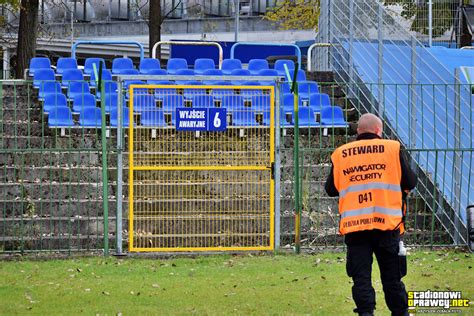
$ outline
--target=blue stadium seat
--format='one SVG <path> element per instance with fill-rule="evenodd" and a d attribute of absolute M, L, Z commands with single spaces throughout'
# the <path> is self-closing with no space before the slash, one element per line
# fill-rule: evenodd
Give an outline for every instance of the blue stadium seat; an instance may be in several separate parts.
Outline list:
<path fill-rule="evenodd" d="M 260 71 L 265 69 L 269 69 L 268 61 L 264 59 L 251 59 L 250 61 L 249 59 L 248 68 L 246 68 L 250 71 L 251 75 L 258 75 Z"/>
<path fill-rule="evenodd" d="M 160 60 L 159 59 L 149 58 L 143 58 L 140 62 L 139 68 L 141 74 L 157 74 L 155 73 L 151 73 L 156 70 L 161 70 Z"/>
<path fill-rule="evenodd" d="M 184 107 L 184 99 L 182 95 L 176 94 L 168 94 L 163 97 L 162 102 L 162 110 L 166 112 L 175 112 L 176 107 Z"/>
<path fill-rule="evenodd" d="M 74 98 L 72 104 L 74 105 L 72 106 L 73 112 L 80 113 L 84 108 L 91 107 L 96 107 L 96 100 L 93 94 L 87 93 L 88 94 L 76 95 Z"/>
<path fill-rule="evenodd" d="M 63 72 L 62 77 L 61 86 L 64 87 L 68 87 L 71 82 L 75 82 L 84 81 L 84 79 L 82 71 L 78 69 L 68 69 Z"/>
<path fill-rule="evenodd" d="M 214 60 L 209 58 L 198 58 L 195 60 L 194 67 L 194 73 L 197 75 L 202 75 L 207 70 L 212 70 L 216 68 Z"/>
<path fill-rule="evenodd" d="M 141 80 L 126 80 L 123 85 L 125 89 L 128 89 L 130 85 L 146 85 L 146 82 L 145 82 Z M 128 94 L 128 91 L 127 92 Z"/>
<path fill-rule="evenodd" d="M 116 127 L 119 125 L 118 118 L 118 108 L 112 108 L 110 114 L 110 126 L 115 127 Z M 122 116 L 123 127 L 128 127 L 129 125 L 129 110 L 127 107 L 123 107 Z"/>
<path fill-rule="evenodd" d="M 256 126 L 260 125 L 256 122 L 255 112 L 251 110 L 237 110 L 232 112 L 232 125 L 235 126 L 241 126 L 245 127 Z"/>
<path fill-rule="evenodd" d="M 299 123 L 298 121 L 300 127 L 312 127 L 321 126 L 317 123 L 316 123 L 314 111 L 311 108 L 307 107 L 300 107 L 298 110 L 298 115 Z"/>
<path fill-rule="evenodd" d="M 242 96 L 238 95 L 226 95 L 221 97 L 221 107 L 226 108 L 230 111 L 239 110 L 245 109 L 244 100 Z"/>
<path fill-rule="evenodd" d="M 136 69 L 122 69 L 121 71 L 120 69 L 120 74 L 125 75 L 138 75 L 139 73 L 140 72 Z"/>
<path fill-rule="evenodd" d="M 34 72 L 33 81 L 33 87 L 36 88 L 40 88 L 41 84 L 48 81 L 53 82 L 55 81 L 55 74 L 53 70 L 51 69 L 38 69 Z"/>
<path fill-rule="evenodd" d="M 298 94 L 299 98 L 306 100 L 308 100 L 309 99 L 311 94 L 319 93 L 319 89 L 318 84 L 314 81 L 306 81 L 302 82 L 298 82 Z"/>
<path fill-rule="evenodd" d="M 232 70 L 230 75 L 237 76 L 250 76 L 251 74 L 249 70 L 245 69 L 234 69 L 236 70 Z"/>
<path fill-rule="evenodd" d="M 156 109 L 156 102 L 154 96 L 150 94 L 137 94 L 139 95 L 134 95 L 133 102 L 133 108 L 134 112 L 140 112 L 145 110 L 149 110 Z"/>
<path fill-rule="evenodd" d="M 284 65 L 287 65 L 287 67 L 290 73 L 294 73 L 293 72 L 295 68 L 295 65 L 293 60 L 285 59 L 279 59 L 281 60 L 277 60 L 274 65 L 274 69 L 278 72 L 278 74 L 282 76 L 286 76 Z"/>
<path fill-rule="evenodd" d="M 306 81 L 306 75 L 304 70 L 300 69 L 298 69 L 297 76 L 297 81 L 299 82 Z M 291 78 L 293 79 L 294 71 L 291 71 L 290 74 L 291 74 Z"/>
<path fill-rule="evenodd" d="M 80 111 L 79 124 L 80 126 L 85 127 L 94 128 L 101 127 L 102 123 L 102 120 L 101 109 L 96 107 L 89 107 L 87 108 L 83 108 L 81 112 Z"/>
<path fill-rule="evenodd" d="M 249 70 L 245 69 L 235 69 L 237 70 L 232 70 L 231 75 L 234 76 L 250 76 L 251 74 Z M 245 80 L 238 80 L 234 79 L 236 80 L 232 80 L 232 84 L 237 85 L 241 85 Z"/>
<path fill-rule="evenodd" d="M 150 110 L 146 111 L 141 112 L 141 124 L 142 126 L 151 127 L 166 127 L 168 126 L 165 120 L 165 116 L 163 111 L 161 110 Z"/>
<path fill-rule="evenodd" d="M 294 99 L 294 95 L 290 93 L 286 93 L 282 95 L 281 103 L 282 105 L 281 107 L 282 109 L 285 113 L 294 111 L 294 103 L 295 105 Z"/>
<path fill-rule="evenodd" d="M 233 95 L 235 94 L 235 90 L 233 89 L 229 89 L 225 88 L 225 89 L 216 88 L 211 90 L 211 95 L 215 98 L 213 99 L 218 100 L 222 99 L 223 96 L 228 95 Z M 218 81 L 213 84 L 219 86 L 226 85 L 224 86 L 231 85 L 231 82 L 229 81 Z"/>
<path fill-rule="evenodd" d="M 153 69 L 149 70 L 146 74 L 147 75 L 167 75 L 167 71 L 163 69 Z"/>
<path fill-rule="evenodd" d="M 176 74 L 177 71 L 181 69 L 188 69 L 188 65 L 186 59 L 180 58 L 170 58 L 167 63 L 167 70 L 168 74 Z"/>
<path fill-rule="evenodd" d="M 197 95 L 193 95 L 191 99 L 192 101 L 192 107 L 214 107 L 214 99 L 212 95 L 200 94 L 195 94 Z"/>
<path fill-rule="evenodd" d="M 102 72 L 102 80 L 105 82 L 112 81 L 112 75 L 109 69 L 103 69 Z M 97 82 L 96 81 L 95 73 L 93 71 L 90 75 L 90 79 L 89 82 L 91 87 L 96 87 Z M 98 78 L 97 79 L 98 81 Z"/>
<path fill-rule="evenodd" d="M 344 115 L 342 110 L 343 109 L 338 106 L 328 106 L 330 107 L 325 107 L 321 110 L 320 123 L 325 126 L 340 127 L 348 127 L 348 124 L 344 118 Z"/>
<path fill-rule="evenodd" d="M 307 103 L 307 104 L 313 111 L 318 113 L 321 112 L 322 108 L 324 107 L 331 106 L 329 95 L 325 94 L 315 93 L 317 94 L 311 94 L 309 100 L 307 101 L 303 101 L 303 99 L 299 99 L 300 105 L 301 106 Z"/>
<path fill-rule="evenodd" d="M 115 74 L 124 74 L 124 70 L 125 72 L 128 70 L 133 69 L 137 70 L 134 67 L 133 62 L 130 58 L 124 57 L 126 58 L 116 58 L 113 60 L 112 67 L 112 73 Z"/>
<path fill-rule="evenodd" d="M 110 113 L 112 109 L 117 108 L 118 106 L 118 94 L 116 93 L 109 93 L 111 94 L 106 94 L 104 99 L 105 105 L 105 111 L 108 113 Z M 124 107 L 125 105 L 125 99 L 123 105 Z"/>
<path fill-rule="evenodd" d="M 261 95 L 263 94 L 263 90 L 261 89 L 241 89 L 239 94 L 243 96 L 245 100 L 250 100 L 252 96 L 257 95 Z M 260 86 L 260 83 L 257 81 L 242 81 L 240 85 L 245 86 Z"/>
<path fill-rule="evenodd" d="M 74 124 L 71 111 L 68 107 L 55 107 L 57 108 L 51 110 L 48 114 L 48 125 L 50 128 L 61 127 L 72 127 L 75 125 Z"/>
<path fill-rule="evenodd" d="M 242 65 L 240 60 L 238 59 L 224 59 L 221 66 L 221 69 L 224 75 L 231 75 L 232 71 L 242 69 Z"/>
<path fill-rule="evenodd" d="M 56 73 L 60 75 L 61 75 L 67 70 L 76 69 L 78 68 L 77 61 L 75 58 L 66 57 L 62 57 L 57 60 Z"/>
<path fill-rule="evenodd" d="M 61 93 L 61 86 L 59 82 L 55 81 L 45 81 L 40 84 L 39 89 L 38 99 L 40 100 L 44 100 L 45 96 L 49 94 L 57 93 Z"/>
<path fill-rule="evenodd" d="M 181 80 L 176 80 L 176 84 L 181 85 L 187 85 L 194 84 L 191 82 L 196 82 L 196 80 L 189 80 L 189 76 L 194 76 L 194 71 L 191 69 L 178 69 L 175 74 L 175 75 L 184 76 L 182 77 L 187 79 Z M 200 82 L 196 84 L 203 84 Z"/>
<path fill-rule="evenodd" d="M 251 107 L 255 110 L 259 112 L 271 111 L 270 110 L 270 95 L 255 95 L 251 96 Z"/>
<path fill-rule="evenodd" d="M 205 95 L 206 93 L 206 89 L 204 88 L 187 88 L 183 89 L 183 95 L 186 100 L 190 100 L 195 95 Z M 200 82 L 192 82 L 186 83 L 184 84 L 188 85 L 202 85 L 202 83 Z"/>
<path fill-rule="evenodd" d="M 282 83 L 280 87 L 281 87 L 281 92 L 282 94 L 286 94 L 291 93 L 291 86 L 290 82 L 286 82 L 286 81 Z"/>
<path fill-rule="evenodd" d="M 90 88 L 88 83 L 86 82 L 71 82 L 68 87 L 67 94 L 68 99 L 72 100 L 75 96 L 85 94 L 85 93 L 89 94 L 90 92 Z"/>
<path fill-rule="evenodd" d="M 51 63 L 49 59 L 50 58 L 42 57 L 35 57 L 30 60 L 30 63 L 28 71 L 30 76 L 34 76 L 35 72 L 38 70 L 43 69 L 47 69 L 52 70 L 51 67 Z"/>
<path fill-rule="evenodd" d="M 208 76 L 222 76 L 223 74 L 222 70 L 218 69 L 208 69 L 203 72 L 203 75 Z M 202 81 L 204 85 L 216 85 L 216 82 L 221 82 L 221 80 L 204 80 Z"/>
<path fill-rule="evenodd" d="M 279 76 L 278 72 L 276 70 L 272 69 L 264 69 L 260 71 L 258 75 L 261 76 Z M 259 81 L 261 85 L 273 86 L 275 85 L 275 81 L 273 80 L 262 80 L 264 81 Z"/>
<path fill-rule="evenodd" d="M 177 92 L 176 88 L 171 87 L 169 88 L 155 88 L 155 99 L 160 100 L 162 100 L 165 95 L 176 94 L 177 94 Z M 152 85 L 153 84 L 160 85 L 170 85 L 170 86 L 174 85 L 174 83 L 170 81 L 153 81 Z M 151 83 L 150 80 L 149 83 Z"/>
<path fill-rule="evenodd" d="M 61 93 L 52 93 L 45 96 L 43 104 L 43 112 L 48 113 L 58 107 L 67 107 L 67 100 L 65 95 Z"/>
<path fill-rule="evenodd" d="M 84 69 L 84 74 L 91 75 L 94 71 L 93 65 L 95 64 L 96 66 L 97 71 L 99 71 L 101 62 L 102 64 L 102 69 L 103 71 L 107 69 L 106 68 L 105 60 L 102 58 L 90 57 L 92 58 L 88 58 L 85 60 Z"/>
<path fill-rule="evenodd" d="M 292 127 L 294 126 L 293 117 L 293 113 L 286 113 L 282 110 L 280 113 L 280 126 L 283 127 Z M 263 113 L 262 125 L 266 126 L 270 126 L 270 111 L 267 111 Z"/>
<path fill-rule="evenodd" d="M 118 86 L 117 82 L 111 81 L 106 81 L 105 83 L 104 81 L 104 86 L 105 96 L 107 96 L 109 94 L 117 94 L 118 92 Z M 96 98 L 99 99 L 101 98 L 101 93 L 100 89 L 96 89 Z"/>
<path fill-rule="evenodd" d="M 175 73 L 175 75 L 180 75 L 193 76 L 195 74 L 194 71 L 195 70 L 189 69 L 177 69 Z"/>
<path fill-rule="evenodd" d="M 206 69 L 205 71 L 204 69 L 203 75 L 210 76 L 222 76 L 223 74 L 222 70 L 218 69 Z"/>

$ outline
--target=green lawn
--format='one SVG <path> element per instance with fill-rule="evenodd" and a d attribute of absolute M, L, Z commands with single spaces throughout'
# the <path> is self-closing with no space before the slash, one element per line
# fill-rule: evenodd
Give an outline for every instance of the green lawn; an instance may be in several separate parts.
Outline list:
<path fill-rule="evenodd" d="M 65 314 L 110 315 L 191 314 L 205 315 L 228 314 L 250 315 L 299 314 L 326 315 L 350 315 L 353 307 L 351 296 L 351 280 L 345 274 L 345 254 L 324 253 L 313 255 L 266 255 L 258 256 L 242 255 L 238 256 L 220 255 L 194 258 L 160 259 L 143 259 L 89 258 L 43 261 L 0 261 L 0 315 L 21 314 Z M 404 280 L 408 290 L 441 290 L 448 289 L 463 291 L 464 297 L 474 300 L 474 256 L 462 252 L 450 251 L 429 252 L 419 251 L 409 255 L 409 274 Z M 377 295 L 377 315 L 389 315 L 383 299 L 378 269 L 374 269 L 374 284 Z M 464 314 L 474 314 L 472 305 Z"/>

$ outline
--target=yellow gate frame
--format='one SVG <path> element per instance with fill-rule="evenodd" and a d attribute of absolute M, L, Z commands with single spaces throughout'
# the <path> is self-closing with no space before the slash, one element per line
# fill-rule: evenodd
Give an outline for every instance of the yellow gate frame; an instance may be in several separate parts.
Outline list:
<path fill-rule="evenodd" d="M 164 165 L 143 166 L 135 165 L 134 154 L 134 145 L 135 129 L 133 103 L 135 89 L 167 89 L 171 88 L 184 89 L 190 88 L 207 89 L 229 89 L 230 86 L 222 86 L 204 85 L 200 86 L 182 85 L 129 85 L 130 94 L 129 107 L 129 137 L 128 141 L 129 149 L 129 252 L 178 252 L 201 251 L 261 251 L 265 250 L 269 251 L 274 249 L 274 236 L 275 230 L 274 215 L 274 184 L 273 173 L 274 157 L 275 93 L 275 88 L 272 86 L 231 86 L 231 89 L 266 90 L 270 91 L 270 126 L 266 126 L 261 128 L 269 128 L 270 132 L 269 149 L 269 160 L 267 164 L 263 165 L 195 165 L 174 166 Z M 262 246 L 253 246 L 201 247 L 136 247 L 134 243 L 135 232 L 134 223 L 134 179 L 136 171 L 241 171 L 267 171 L 269 187 L 269 226 L 270 230 L 269 235 L 269 244 Z M 177 133 L 182 133 L 177 131 L 173 129 Z"/>

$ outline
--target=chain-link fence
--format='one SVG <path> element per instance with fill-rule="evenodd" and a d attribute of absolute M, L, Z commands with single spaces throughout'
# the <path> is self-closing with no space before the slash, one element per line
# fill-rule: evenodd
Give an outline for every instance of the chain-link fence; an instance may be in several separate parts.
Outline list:
<path fill-rule="evenodd" d="M 128 181 L 128 132 L 124 128 L 122 143 L 117 145 L 117 129 L 107 127 L 105 142 L 101 127 L 84 128 L 80 115 L 72 114 L 73 126 L 52 127 L 51 114 L 46 111 L 38 93 L 28 82 L 4 82 L 0 91 L 0 168 L 1 172 L 0 195 L 0 245 L 2 253 L 25 252 L 65 252 L 97 250 L 101 251 L 117 244 L 127 246 L 128 236 L 128 194 L 126 189 Z M 355 139 L 354 123 L 361 112 L 367 111 L 382 86 L 348 83 L 319 83 L 319 98 L 298 101 L 300 127 L 298 131 L 294 127 L 294 113 L 286 102 L 277 84 L 276 104 L 280 127 L 275 129 L 275 214 L 275 243 L 284 249 L 294 247 L 297 235 L 303 248 L 329 248 L 344 246 L 338 231 L 338 212 L 337 199 L 326 196 L 324 185 L 330 170 L 330 155 L 336 147 Z M 473 181 L 473 147 L 454 146 L 450 147 L 431 146 L 427 143 L 419 148 L 402 147 L 419 178 L 418 188 L 409 196 L 406 239 L 409 244 L 425 246 L 463 244 L 466 239 L 464 205 L 472 203 Z M 211 191 L 222 187 L 235 202 L 235 207 L 248 205 L 239 196 L 239 192 L 210 177 L 211 173 L 199 170 L 170 186 L 172 173 L 177 171 L 164 172 L 165 178 L 156 178 L 157 183 L 167 187 L 158 198 L 157 204 L 174 194 L 173 203 L 183 205 L 183 197 L 194 199 L 191 205 L 202 205 L 195 201 L 209 199 Z M 264 119 L 269 119 L 262 114 L 254 116 L 254 127 L 238 127 L 231 133 L 241 147 L 231 150 L 232 142 L 223 144 L 242 159 L 250 159 L 257 147 L 244 150 L 249 144 L 248 136 L 258 129 L 255 139 L 267 135 Z M 349 126 L 322 125 L 321 99 L 329 107 L 343 109 L 343 119 Z M 233 176 L 224 178 L 240 187 L 251 187 L 250 192 L 266 195 L 258 185 L 252 185 L 253 176 L 242 182 Z M 453 102 L 447 97 L 443 105 L 431 102 L 435 96 L 426 93 L 423 98 L 425 104 L 431 104 L 434 117 Z M 204 138 L 195 136 L 187 138 L 186 145 L 194 151 L 204 147 Z M 400 120 L 406 105 L 401 93 L 392 105 Z M 120 117 L 113 110 L 107 117 L 106 126 L 120 124 Z M 382 90 L 410 91 L 412 85 L 386 85 Z M 140 131 L 149 138 L 150 143 L 165 141 L 152 136 L 152 131 L 140 126 Z M 163 132 L 176 141 L 169 117 Z M 396 138 L 393 127 L 387 124 L 385 129 L 387 138 Z M 218 147 L 212 147 L 213 156 L 229 159 L 233 156 L 220 156 Z M 204 231 L 214 231 L 212 221 L 203 226 Z M 247 111 L 251 109 L 252 99 L 252 94 L 244 105 Z M 238 96 L 240 89 L 223 86 Z M 252 221 L 247 221 L 245 229 L 252 231 Z M 446 90 L 446 85 L 437 85 L 435 89 Z M 156 155 L 163 157 L 169 153 L 159 151 Z M 146 211 L 150 201 L 143 200 Z M 182 95 L 185 89 L 178 89 L 177 94 Z M 177 148 L 170 147 L 164 151 L 173 151 Z M 301 211 L 301 221 L 295 216 Z M 171 208 L 164 213 L 171 216 Z M 120 97 L 128 96 L 125 90 Z M 230 205 L 229 199 L 221 202 Z M 210 89 L 204 93 L 210 97 Z M 108 188 L 104 192 L 104 180 Z M 125 101 L 119 97 L 118 104 Z M 105 151 L 107 161 L 103 160 Z M 261 223 L 255 222 L 262 229 Z"/>

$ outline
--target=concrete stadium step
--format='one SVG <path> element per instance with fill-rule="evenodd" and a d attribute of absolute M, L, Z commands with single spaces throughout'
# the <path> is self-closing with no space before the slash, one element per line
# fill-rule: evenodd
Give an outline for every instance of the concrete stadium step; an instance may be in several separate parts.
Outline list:
<path fill-rule="evenodd" d="M 95 216 L 86 217 L 80 216 L 57 216 L 45 217 L 33 216 L 31 217 L 9 217 L 2 220 L 2 225 L 0 225 L 0 236 L 13 236 L 20 230 L 26 232 L 26 236 L 33 237 L 55 236 L 59 236 L 63 234 L 79 235 L 83 234 L 88 235 L 103 235 L 104 229 L 104 218 Z M 109 216 L 109 233 L 115 233 L 116 222 L 116 218 L 112 216 Z"/>
<path fill-rule="evenodd" d="M 220 234 L 192 234 L 186 235 L 182 234 L 170 235 L 140 235 L 134 238 L 134 246 L 140 248 L 140 247 L 149 248 L 168 248 L 185 247 L 189 248 L 204 247 L 213 247 L 217 248 L 228 247 L 262 247 L 270 245 L 270 233 L 255 234 L 251 236 L 240 234 L 232 234 L 224 232 Z"/>
<path fill-rule="evenodd" d="M 3 81 L 0 85 L 1 96 L 4 97 L 12 97 L 27 96 L 31 96 L 29 95 L 35 96 L 37 95 L 37 91 L 33 89 L 32 84 L 17 83 L 11 84 L 3 84 Z"/>
<path fill-rule="evenodd" d="M 44 149 L 44 150 L 17 152 L 0 152 L 0 165 L 7 166 L 15 166 L 17 169 L 28 168 L 32 169 L 36 167 L 45 168 L 59 168 L 62 166 L 68 168 L 100 167 L 101 163 L 101 150 L 93 148 L 85 149 L 78 148 L 77 151 L 73 149 L 66 149 L 62 150 L 50 149 Z M 3 167 L 0 167 L 0 175 L 2 172 Z"/>
<path fill-rule="evenodd" d="M 13 95 L 3 96 L 1 99 L 1 104 L 3 109 L 13 109 L 40 108 L 40 103 L 37 99 L 37 94 L 32 94 L 30 95 Z"/>
<path fill-rule="evenodd" d="M 74 252 L 78 251 L 97 250 L 103 249 L 104 237 L 100 236 L 87 235 L 83 234 L 79 235 L 73 235 L 64 234 L 57 236 L 25 236 L 23 239 L 18 236 L 7 236 L 0 240 L 0 246 L 4 252 L 20 252 L 61 251 Z M 110 233 L 108 237 L 109 241 L 109 245 L 113 246 L 115 243 L 115 236 Z"/>
<path fill-rule="evenodd" d="M 3 122 L 3 136 L 16 136 L 20 135 L 39 136 L 46 135 L 48 134 L 47 127 L 43 127 L 46 125 L 39 122 L 38 118 L 28 117 L 23 118 L 19 118 L 15 121 L 11 121 L 11 120 L 0 122 L 1 125 Z M 28 115 L 25 111 L 24 115 L 26 116 Z"/>
<path fill-rule="evenodd" d="M 40 167 L 32 167 L 32 164 L 22 166 L 20 159 L 16 165 L 5 165 L 0 168 L 0 182 L 17 182 L 21 179 L 31 182 L 54 181 L 63 183 L 74 182 L 102 182 L 102 168 L 98 167 L 94 165 L 88 166 L 87 159 L 85 163 L 80 161 L 74 162 L 75 166 L 56 165 L 48 161 L 48 165 L 44 165 Z M 108 169 L 109 178 L 117 173 L 117 169 L 112 167 Z"/>
<path fill-rule="evenodd" d="M 19 199 L 29 197 L 39 199 L 39 198 L 43 199 L 54 198 L 62 200 L 73 199 L 92 199 L 102 195 L 102 183 L 77 183 L 42 182 L 38 183 L 0 183 L 1 199 L 9 200 Z M 112 186 L 109 184 L 109 190 L 112 190 Z"/>
<path fill-rule="evenodd" d="M 76 129 L 66 130 L 66 136 L 60 136 L 60 129 L 45 129 L 45 137 L 37 136 L 17 135 L 19 136 L 4 135 L 0 140 L 0 148 L 7 149 L 41 149 L 46 150 L 63 149 L 82 149 L 97 148 L 101 149 L 100 134 L 93 138 L 89 137 L 79 138 L 83 135 L 81 129 Z M 116 143 L 115 139 L 108 138 L 107 141 L 107 148 L 112 149 L 116 148 Z M 68 133 L 70 132 L 74 133 L 71 135 Z"/>
<path fill-rule="evenodd" d="M 80 199 L 74 198 L 61 200 L 56 198 L 32 198 L 6 199 L 0 195 L 0 223 L 4 218 L 13 217 L 37 216 L 41 217 L 54 216 L 79 216 L 86 217 L 103 216 L 103 201 L 100 194 L 95 197 L 90 199 Z M 115 214 L 117 204 L 114 196 L 109 195 L 108 203 L 109 207 L 109 215 Z M 123 210 L 124 214 L 128 214 L 128 203 L 124 203 Z"/>
<path fill-rule="evenodd" d="M 13 108 L 7 108 L 3 107 L 0 117 L 0 122 L 5 125 L 10 121 L 15 122 L 18 120 L 28 120 L 33 119 L 38 121 L 42 121 L 43 116 L 40 109 L 26 106 L 22 108 L 15 107 Z"/>

